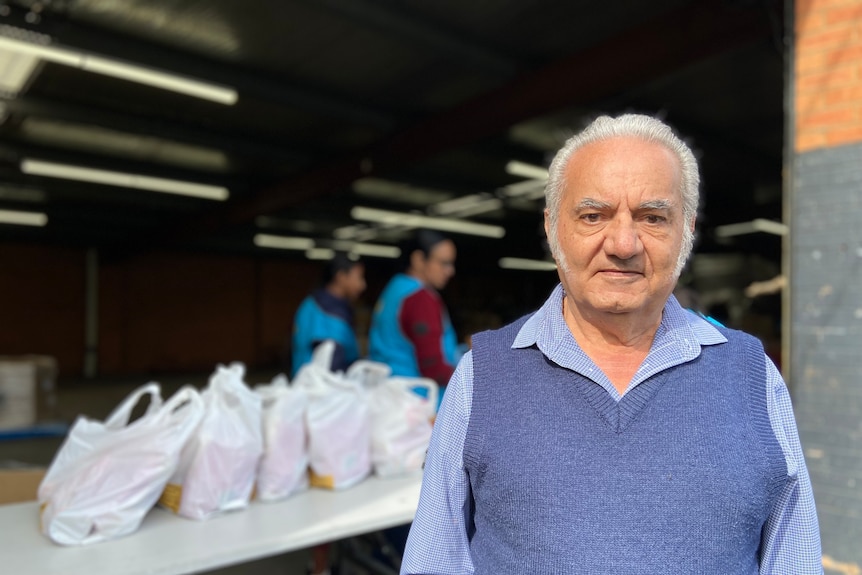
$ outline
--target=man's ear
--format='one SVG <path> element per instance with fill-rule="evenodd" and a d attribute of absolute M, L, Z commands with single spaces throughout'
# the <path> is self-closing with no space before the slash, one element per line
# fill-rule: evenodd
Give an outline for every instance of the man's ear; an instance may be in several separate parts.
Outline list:
<path fill-rule="evenodd" d="M 546 237 L 550 237 L 549 226 L 549 213 L 547 208 L 546 207 L 543 211 L 544 221 L 544 228 L 546 235 Z"/>
<path fill-rule="evenodd" d="M 691 218 L 689 227 L 691 232 L 693 233 L 695 232 L 696 224 L 696 216 L 695 216 Z"/>

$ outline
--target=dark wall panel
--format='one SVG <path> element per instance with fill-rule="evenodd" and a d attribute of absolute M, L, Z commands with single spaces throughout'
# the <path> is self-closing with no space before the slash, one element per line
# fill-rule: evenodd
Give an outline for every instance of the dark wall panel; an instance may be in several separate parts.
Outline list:
<path fill-rule="evenodd" d="M 300 260 L 271 260 L 187 254 L 158 254 L 114 265 L 103 266 L 100 271 L 100 374 L 111 374 L 212 370 L 216 364 L 235 360 L 242 361 L 250 367 L 285 367 L 286 344 L 295 311 L 301 301 L 318 283 L 323 264 Z"/>
<path fill-rule="evenodd" d="M 263 261 L 258 263 L 258 302 L 257 306 L 258 328 L 258 361 L 266 365 L 278 365 L 287 369 L 288 338 L 291 332 L 294 314 L 303 298 L 318 285 L 322 267 L 321 263 L 299 261 L 295 262 Z"/>
<path fill-rule="evenodd" d="M 112 376 L 211 371 L 217 363 L 239 360 L 251 367 L 289 369 L 288 341 L 295 311 L 304 297 L 319 284 L 323 263 L 302 260 L 249 258 L 181 253 L 157 253 L 118 262 L 101 262 L 98 273 L 98 374 Z M 0 354 L 40 353 L 57 357 L 62 377 L 78 378 L 82 375 L 84 351 L 85 251 L 72 249 L 0 245 L 0 257 L 5 264 L 0 272 Z M 471 273 L 462 269 L 443 294 L 461 336 L 498 325 L 540 305 L 556 281 L 554 273 L 539 274 L 500 272 L 492 275 Z M 356 306 L 358 338 L 364 350 L 371 311 L 380 291 L 394 271 L 391 262 L 368 261 L 367 278 L 370 287 Z"/>
<path fill-rule="evenodd" d="M 255 267 L 254 260 L 208 256 L 175 254 L 146 256 L 125 265 L 120 301 L 112 304 L 120 306 L 122 317 L 121 346 L 124 360 L 123 371 L 140 372 L 212 369 L 216 363 L 236 360 L 251 363 L 255 357 Z"/>
<path fill-rule="evenodd" d="M 80 373 L 83 368 L 84 344 L 84 326 L 85 252 L 80 250 L 8 244 L 0 246 L 0 355 L 43 354 L 55 356 L 61 374 Z"/>

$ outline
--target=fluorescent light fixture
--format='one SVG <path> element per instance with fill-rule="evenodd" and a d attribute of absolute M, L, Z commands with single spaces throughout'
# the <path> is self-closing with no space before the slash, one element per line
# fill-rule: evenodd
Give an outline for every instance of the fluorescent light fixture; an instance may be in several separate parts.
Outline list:
<path fill-rule="evenodd" d="M 27 202 L 30 203 L 41 203 L 45 202 L 46 198 L 45 192 L 39 189 L 10 185 L 0 184 L 0 200 Z"/>
<path fill-rule="evenodd" d="M 504 227 L 477 223 L 468 221 L 427 216 L 356 206 L 351 211 L 351 217 L 358 220 L 377 222 L 385 225 L 435 229 L 442 231 L 487 237 L 498 238 L 504 237 L 505 231 Z"/>
<path fill-rule="evenodd" d="M 453 199 L 440 202 L 433 205 L 428 208 L 429 213 L 436 215 L 447 215 L 456 213 L 464 209 L 471 208 L 486 199 L 486 196 L 479 194 L 471 194 Z"/>
<path fill-rule="evenodd" d="M 549 271 L 558 269 L 554 261 L 539 260 L 511 257 L 504 257 L 499 259 L 498 264 L 500 268 L 516 270 L 539 271 Z"/>
<path fill-rule="evenodd" d="M 497 210 L 502 207 L 502 199 L 490 197 L 486 194 L 472 194 L 466 196 L 438 203 L 433 205 L 428 208 L 429 213 L 436 216 L 447 215 L 461 218 Z"/>
<path fill-rule="evenodd" d="M 226 105 L 234 105 L 238 99 L 238 95 L 235 89 L 161 71 L 112 59 L 91 55 L 84 55 L 81 68 L 86 71 L 110 76 L 175 92 L 180 93 Z"/>
<path fill-rule="evenodd" d="M 46 214 L 39 212 L 31 212 L 7 210 L 0 210 L 0 224 L 9 224 L 35 226 L 43 227 L 47 224 L 48 219 Z"/>
<path fill-rule="evenodd" d="M 18 129 L 27 140 L 45 144 L 51 147 L 91 151 L 100 154 L 132 158 L 153 163 L 160 163 L 197 169 L 207 172 L 226 172 L 229 165 L 227 155 L 222 151 L 207 147 L 182 143 L 155 136 L 142 136 L 98 126 L 70 121 L 46 119 L 37 117 L 26 117 L 20 122 Z"/>
<path fill-rule="evenodd" d="M 352 188 L 355 193 L 363 197 L 388 201 L 396 201 L 400 203 L 407 203 L 418 206 L 425 206 L 447 200 L 452 196 L 452 192 L 428 188 L 419 187 L 404 183 L 380 178 L 366 177 L 353 181 Z"/>
<path fill-rule="evenodd" d="M 31 55 L 0 49 L 0 92 L 12 97 L 16 96 L 26 85 L 39 62 L 38 58 Z"/>
<path fill-rule="evenodd" d="M 746 297 L 753 298 L 763 295 L 778 293 L 788 284 L 785 276 L 779 274 L 771 279 L 763 281 L 757 281 L 753 282 L 746 287 L 744 291 Z"/>
<path fill-rule="evenodd" d="M 453 215 L 459 218 L 467 217 L 495 211 L 501 209 L 503 206 L 503 201 L 498 198 L 488 198 L 470 207 L 463 208 Z"/>
<path fill-rule="evenodd" d="M 143 175 L 88 168 L 25 158 L 20 162 L 21 172 L 32 175 L 68 179 L 86 182 L 181 195 L 211 200 L 224 201 L 228 199 L 229 193 L 228 189 L 224 187 L 177 180 L 153 177 Z"/>
<path fill-rule="evenodd" d="M 512 160 L 507 163 L 504 170 L 509 174 L 535 180 L 547 180 L 549 174 L 547 169 L 543 167 L 530 164 L 523 162 Z"/>
<path fill-rule="evenodd" d="M 544 191 L 546 184 L 546 180 L 536 179 L 530 179 L 505 186 L 500 189 L 500 191 L 504 197 L 519 197 L 524 196 L 532 198 L 544 195 Z"/>
<path fill-rule="evenodd" d="M 357 256 L 363 256 L 389 258 L 393 259 L 399 257 L 401 253 L 400 248 L 394 246 L 347 241 L 336 241 L 332 244 L 335 249 Z"/>
<path fill-rule="evenodd" d="M 759 232 L 782 236 L 787 234 L 789 230 L 789 226 L 780 222 L 759 218 L 751 221 L 719 226 L 714 229 L 716 237 L 723 238 Z"/>
<path fill-rule="evenodd" d="M 361 229 L 360 226 L 354 225 L 349 225 L 338 228 L 333 231 L 333 237 L 339 240 L 349 240 L 355 238 L 355 237 Z"/>
<path fill-rule="evenodd" d="M 256 234 L 253 239 L 255 246 L 278 249 L 294 250 L 305 251 L 313 249 L 315 245 L 314 241 L 308 238 L 296 237 L 279 236 L 267 234 Z"/>
<path fill-rule="evenodd" d="M 329 260 L 333 259 L 335 255 L 335 251 L 331 249 L 327 248 L 314 248 L 306 250 L 305 254 L 308 259 L 315 260 Z"/>
<path fill-rule="evenodd" d="M 393 259 L 397 258 L 401 255 L 401 251 L 399 247 L 376 244 L 360 243 L 356 243 L 350 248 L 349 252 L 352 254 L 363 256 L 389 258 Z"/>
<path fill-rule="evenodd" d="M 232 88 L 150 68 L 135 64 L 67 48 L 50 45 L 50 37 L 39 34 L 27 34 L 42 43 L 31 42 L 9 36 L 21 35 L 21 31 L 9 26 L 0 26 L 0 48 L 22 54 L 96 73 L 176 92 L 227 105 L 235 104 L 238 99 L 237 91 Z"/>

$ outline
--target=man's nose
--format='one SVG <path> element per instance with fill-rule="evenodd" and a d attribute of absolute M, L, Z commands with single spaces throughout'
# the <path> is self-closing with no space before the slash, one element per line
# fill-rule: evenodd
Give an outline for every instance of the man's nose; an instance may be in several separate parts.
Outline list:
<path fill-rule="evenodd" d="M 621 219 L 613 220 L 606 228 L 605 249 L 608 254 L 621 259 L 629 259 L 637 255 L 642 249 L 642 243 L 635 222 L 630 219 Z"/>

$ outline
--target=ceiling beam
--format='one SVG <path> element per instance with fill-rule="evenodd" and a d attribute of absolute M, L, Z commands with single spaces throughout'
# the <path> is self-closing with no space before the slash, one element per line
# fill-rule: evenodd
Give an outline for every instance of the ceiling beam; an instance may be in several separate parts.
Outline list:
<path fill-rule="evenodd" d="M 672 72 L 692 63 L 769 36 L 771 31 L 767 15 L 756 8 L 733 7 L 723 0 L 703 0 L 685 6 L 542 68 L 522 75 L 501 88 L 420 122 L 369 148 L 352 155 L 314 167 L 285 181 L 187 222 L 163 237 L 178 240 L 195 235 L 211 233 L 251 221 L 255 216 L 271 214 L 314 198 L 343 191 L 354 180 L 367 175 L 384 175 L 444 151 L 502 133 L 517 122 L 576 105 L 586 105 Z"/>
<path fill-rule="evenodd" d="M 7 113 L 96 126 L 125 133 L 153 137 L 170 141 L 196 145 L 250 158 L 265 158 L 269 160 L 296 163 L 303 163 L 309 160 L 309 146 L 303 146 L 304 151 L 300 151 L 299 145 L 287 147 L 279 143 L 267 143 L 257 139 L 220 133 L 215 131 L 204 129 L 177 121 L 115 112 L 102 108 L 95 108 L 47 98 L 41 98 L 27 95 L 16 99 L 0 99 Z"/>
<path fill-rule="evenodd" d="M 394 135 L 391 139 L 370 153 L 374 164 L 382 169 L 389 165 L 409 162 L 435 154 L 445 149 L 462 145 L 496 134 L 521 121 L 561 109 L 591 103 L 678 70 L 690 64 L 769 36 L 771 29 L 765 13 L 756 8 L 732 8 L 724 0 L 704 0 L 692 3 L 528 74 L 523 75 L 492 93 L 482 96 Z"/>
<path fill-rule="evenodd" d="M 90 168 L 151 176 L 228 187 L 234 193 L 241 195 L 247 192 L 248 184 L 244 179 L 234 175 L 200 171 L 169 165 L 131 159 L 118 156 L 114 157 L 31 143 L 15 135 L 0 133 L 0 157 L 6 162 L 13 161 L 16 165 L 23 157 Z"/>
<path fill-rule="evenodd" d="M 395 38 L 404 43 L 426 47 L 440 53 L 448 54 L 454 62 L 468 67 L 476 73 L 506 78 L 513 76 L 519 68 L 519 63 L 513 59 L 499 54 L 483 46 L 460 37 L 417 18 L 406 15 L 403 11 L 396 11 L 370 0 L 301 0 L 306 4 L 316 9 L 325 8 L 363 26 L 371 28 Z"/>
<path fill-rule="evenodd" d="M 397 119 L 389 112 L 329 91 L 321 87 L 312 87 L 280 76 L 278 80 L 243 70 L 224 61 L 218 61 L 171 49 L 163 45 L 152 43 L 71 20 L 52 4 L 47 4 L 37 25 L 26 22 L 26 10 L 15 6 L 9 6 L 11 12 L 2 19 L 4 24 L 50 36 L 57 45 L 125 60 L 154 68 L 233 87 L 239 91 L 241 101 L 244 97 L 260 98 L 289 108 L 302 110 L 385 131 L 392 129 Z"/>

